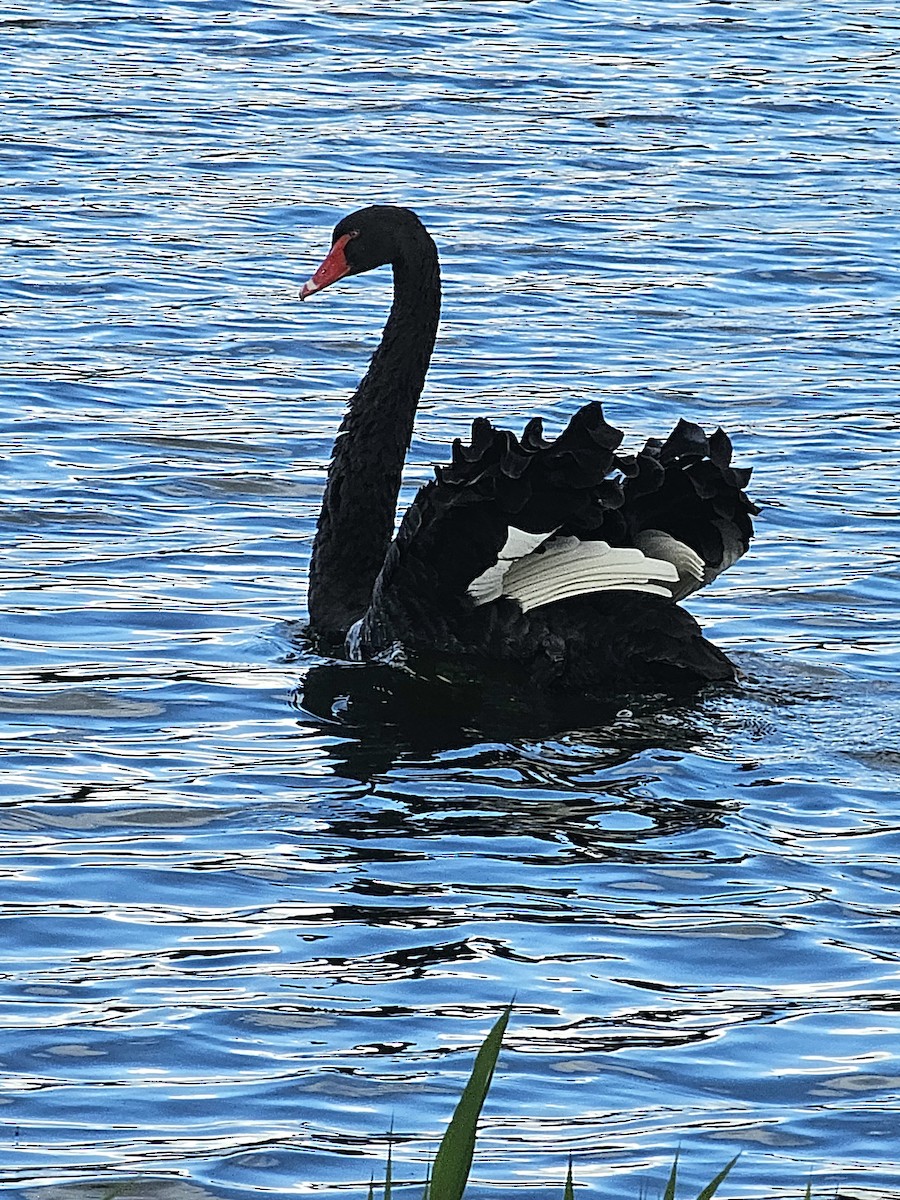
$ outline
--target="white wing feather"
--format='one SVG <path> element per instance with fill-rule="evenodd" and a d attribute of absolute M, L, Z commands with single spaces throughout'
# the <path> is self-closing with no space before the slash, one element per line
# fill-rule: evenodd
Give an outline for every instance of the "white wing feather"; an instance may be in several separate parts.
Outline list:
<path fill-rule="evenodd" d="M 515 600 L 526 611 L 561 600 L 606 590 L 635 590 L 672 598 L 672 584 L 678 584 L 678 571 L 672 563 L 648 557 L 637 548 L 613 548 L 601 541 L 581 541 L 574 537 L 554 538 L 548 542 L 546 534 L 539 546 L 511 563 L 501 561 L 478 579 L 468 590 L 478 605 L 503 595 Z M 489 588 L 482 585 L 488 575 L 492 576 Z M 523 535 L 534 539 L 541 535 Z M 496 572 L 502 562 L 502 572 Z"/>
<path fill-rule="evenodd" d="M 477 606 L 499 598 L 503 593 L 503 581 L 508 571 L 516 561 L 528 556 L 545 541 L 552 536 L 552 532 L 533 534 L 509 526 L 507 540 L 499 553 L 497 562 L 471 583 L 467 590 Z"/>

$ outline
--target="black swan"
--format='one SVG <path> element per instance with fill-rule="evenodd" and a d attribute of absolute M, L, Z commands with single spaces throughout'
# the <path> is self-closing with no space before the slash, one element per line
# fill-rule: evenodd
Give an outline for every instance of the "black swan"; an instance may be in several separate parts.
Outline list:
<path fill-rule="evenodd" d="M 679 689 L 735 679 L 735 667 L 676 602 L 711 581 L 745 552 L 753 533 L 750 516 L 758 511 L 743 492 L 751 471 L 731 467 L 731 441 L 720 428 L 710 436 L 682 419 L 665 441 L 652 439 L 635 456 L 617 453 L 623 434 L 605 422 L 599 401 L 580 408 L 556 440 L 544 440 L 540 417 L 530 420 L 519 438 L 479 417 L 468 444 L 454 441 L 451 464 L 436 468 L 436 479 L 419 490 L 394 537 L 395 516 L 403 466 L 438 327 L 441 294 L 438 255 L 432 238 L 412 210 L 374 205 L 351 214 L 336 225 L 330 252 L 302 290 L 303 299 L 343 278 L 389 264 L 393 267 L 394 299 L 381 342 L 348 408 L 335 443 L 310 567 L 308 635 L 320 651 L 353 661 L 394 662 L 442 680 L 498 672 L 516 688 L 590 695 Z"/>

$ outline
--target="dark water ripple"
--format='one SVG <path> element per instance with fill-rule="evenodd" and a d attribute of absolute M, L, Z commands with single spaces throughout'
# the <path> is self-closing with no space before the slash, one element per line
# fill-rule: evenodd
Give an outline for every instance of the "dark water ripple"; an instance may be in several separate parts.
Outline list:
<path fill-rule="evenodd" d="M 4 452 L 0 726 L 3 1076 L 0 1186 L 43 1199 L 151 1194 L 158 1200 L 341 1188 L 362 1195 L 393 1116 L 399 1177 L 420 1179 L 485 1029 L 514 992 L 518 1006 L 485 1117 L 473 1192 L 560 1190 L 570 1152 L 578 1179 L 606 1197 L 660 1186 L 677 1146 L 694 1191 L 739 1150 L 731 1195 L 833 1195 L 876 1198 L 900 1193 L 898 1016 L 900 549 L 897 520 L 897 14 L 878 0 L 810 4 L 425 2 L 412 13 L 379 2 L 96 4 L 12 1 L 0 16 Z M 315 721 L 297 705 L 297 683 L 322 665 L 296 650 L 290 624 L 303 616 L 309 547 L 335 424 L 383 321 L 390 281 L 367 277 L 300 311 L 296 297 L 341 213 L 373 199 L 407 203 L 423 214 L 441 244 L 447 293 L 441 337 L 412 448 L 406 499 L 476 414 L 519 425 L 535 410 L 557 429 L 586 397 L 602 395 L 632 444 L 683 416 L 731 430 L 764 508 L 753 555 L 691 607 L 744 671 L 742 688 L 682 706 L 649 701 L 560 729 L 348 729 Z"/>

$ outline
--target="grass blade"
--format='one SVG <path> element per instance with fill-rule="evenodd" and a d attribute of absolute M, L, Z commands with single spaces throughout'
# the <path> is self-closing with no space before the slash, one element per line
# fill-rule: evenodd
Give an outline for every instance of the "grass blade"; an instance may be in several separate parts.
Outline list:
<path fill-rule="evenodd" d="M 678 1156 L 678 1152 L 676 1152 L 671 1171 L 664 1193 L 663 1200 L 675 1200 L 677 1174 Z"/>
<path fill-rule="evenodd" d="M 392 1152 L 393 1130 L 393 1122 L 388 1138 L 388 1148 L 385 1179 L 384 1186 L 384 1200 L 391 1200 L 392 1182 Z"/>
<path fill-rule="evenodd" d="M 432 1164 L 430 1160 L 429 1160 L 426 1166 L 426 1174 L 425 1183 L 422 1200 L 431 1200 L 431 1178 Z"/>
<path fill-rule="evenodd" d="M 432 1168 L 430 1200 L 461 1200 L 471 1167 L 474 1148 L 477 1122 L 489 1088 L 504 1034 L 511 1012 L 511 1005 L 504 1012 L 494 1025 L 477 1053 L 470 1077 L 464 1089 L 436 1155 Z"/>
<path fill-rule="evenodd" d="M 737 1161 L 740 1155 L 738 1154 L 719 1172 L 709 1184 L 704 1187 L 698 1195 L 697 1200 L 711 1200 L 718 1187 L 722 1183 Z"/>
<path fill-rule="evenodd" d="M 570 1153 L 569 1158 L 567 1175 L 564 1192 L 564 1200 L 574 1200 L 574 1190 L 572 1170 L 572 1157 Z"/>

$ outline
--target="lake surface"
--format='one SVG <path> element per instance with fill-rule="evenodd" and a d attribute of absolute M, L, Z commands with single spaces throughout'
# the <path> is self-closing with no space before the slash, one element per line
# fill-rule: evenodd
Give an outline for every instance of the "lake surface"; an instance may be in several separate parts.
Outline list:
<path fill-rule="evenodd" d="M 485 1031 L 514 994 L 517 1005 L 482 1125 L 473 1195 L 561 1195 L 567 1156 L 593 1196 L 657 1195 L 679 1146 L 686 1194 L 741 1152 L 723 1195 L 750 1196 L 880 1197 L 900 1194 L 900 581 L 897 232 L 900 21 L 888 3 L 520 2 L 50 2 L 10 0 L 0 18 L 3 357 L 2 656 L 2 1187 L 25 1197 L 236 1197 L 258 1192 L 363 1196 L 393 1120 L 397 1177 L 421 1179 Z M 415 207 L 440 243 L 445 283 L 444 321 L 410 456 L 404 503 L 477 414 L 520 428 L 536 412 L 556 432 L 583 401 L 599 397 L 634 447 L 682 417 L 730 430 L 762 511 L 752 553 L 689 607 L 744 672 L 743 686 L 676 705 L 647 700 L 554 732 L 352 730 L 315 721 L 297 700 L 316 659 L 295 642 L 325 470 L 341 410 L 378 339 L 390 298 L 389 271 L 346 282 L 301 308 L 297 297 L 343 213 L 376 200 Z"/>

